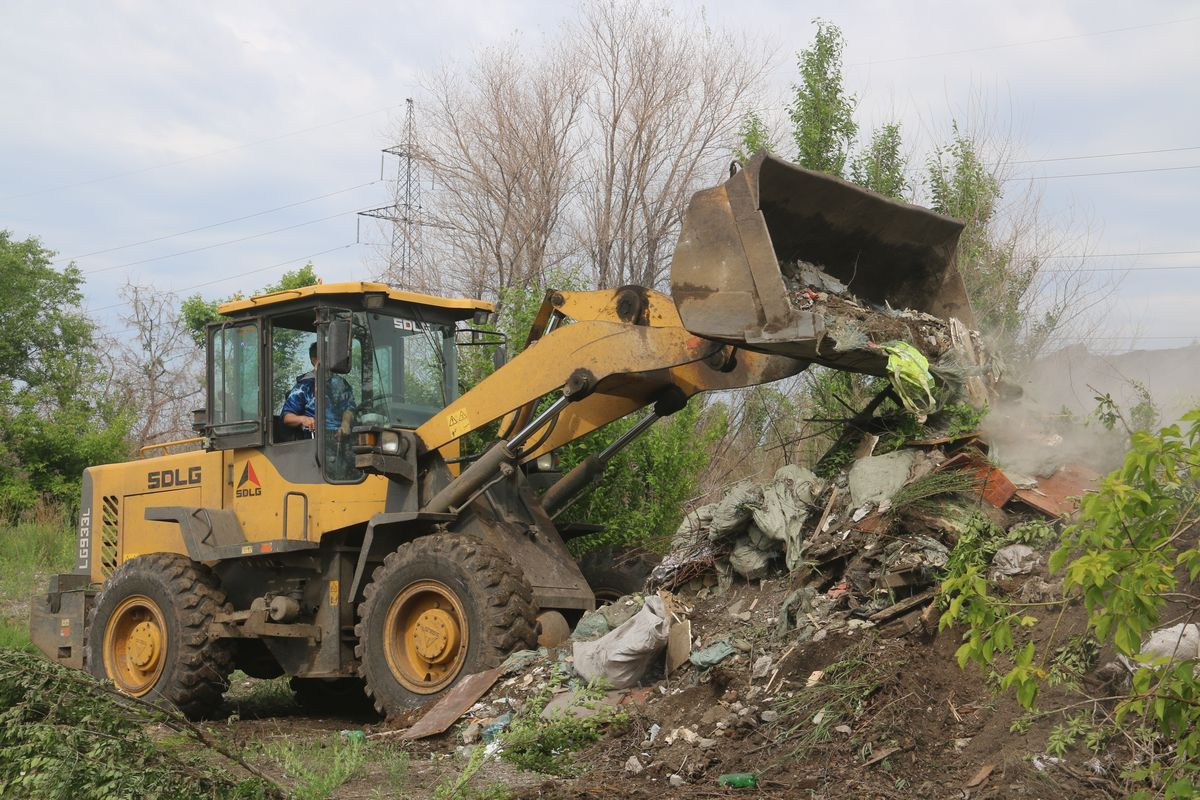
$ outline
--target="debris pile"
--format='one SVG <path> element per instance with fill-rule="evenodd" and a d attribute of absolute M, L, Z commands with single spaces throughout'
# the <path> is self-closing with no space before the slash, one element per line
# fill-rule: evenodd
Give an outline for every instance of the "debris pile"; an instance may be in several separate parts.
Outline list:
<path fill-rule="evenodd" d="M 854 295 L 850 287 L 814 263 L 797 261 L 780 267 L 789 300 L 794 309 L 813 315 L 815 328 L 819 331 L 815 354 L 818 361 L 828 360 L 833 366 L 858 360 L 853 354 L 886 358 L 886 369 L 900 402 L 913 413 L 924 414 L 933 409 L 933 374 L 965 387 L 973 402 L 984 403 L 990 386 L 998 379 L 998 371 L 990 367 L 979 335 L 955 318 L 946 319 L 912 309 L 900 309 L 872 304 Z"/>
<path fill-rule="evenodd" d="M 417 738 L 442 733 L 457 721 L 455 742 L 485 744 L 487 754 L 528 766 L 530 753 L 569 751 L 562 743 L 610 739 L 608 774 L 680 789 L 697 786 L 754 787 L 763 780 L 746 754 L 786 743 L 794 755 L 818 741 L 854 741 L 860 768 L 872 768 L 905 749 L 903 742 L 870 732 L 881 712 L 896 703 L 895 715 L 929 712 L 918 691 L 900 692 L 901 663 L 912 641 L 926 648 L 937 627 L 935 588 L 965 537 L 983 541 L 989 580 L 1034 604 L 1062 592 L 1048 577 L 1036 533 L 1073 509 L 1075 501 L 1099 476 L 1059 458 L 1026 474 L 999 466 L 992 433 L 978 429 L 975 411 L 950 420 L 935 408 L 935 374 L 940 403 L 976 408 L 995 396 L 996 382 L 974 334 L 955 321 L 860 303 L 842 283 L 810 264 L 797 264 L 787 274 L 794 306 L 825 315 L 828 347 L 886 356 L 892 401 L 922 422 L 920 436 L 875 436 L 864 425 L 860 443 L 838 440 L 849 459 L 842 467 L 815 471 L 789 463 L 765 481 L 742 480 L 727 488 L 721 498 L 689 512 L 673 536 L 670 552 L 652 572 L 644 595 L 630 595 L 581 616 L 569 640 L 556 647 L 517 653 L 503 666 L 462 681 L 472 689 L 456 698 L 457 688 L 435 703 L 409 729 L 372 735 Z M 948 703 L 955 732 L 981 706 Z M 896 692 L 863 719 L 868 700 L 886 684 Z M 986 783 L 992 766 L 974 764 L 970 786 Z M 957 735 L 949 738 L 957 754 L 971 739 Z M 863 411 L 870 419 L 878 402 Z"/>
<path fill-rule="evenodd" d="M 988 460 L 986 439 L 977 431 L 912 442 L 891 452 L 875 455 L 868 451 L 830 479 L 822 479 L 803 467 L 784 465 L 765 485 L 746 480 L 733 485 L 719 501 L 698 508 L 683 520 L 673 539 L 670 553 L 651 573 L 651 589 L 725 592 L 734 580 L 758 581 L 775 574 L 788 574 L 797 585 L 778 611 L 777 630 L 798 629 L 801 640 L 816 637 L 820 632 L 880 623 L 902 617 L 911 624 L 932 600 L 934 585 L 961 536 L 975 529 L 1002 533 L 1033 518 L 1056 518 L 1074 509 L 1073 500 L 1093 485 L 1098 475 L 1078 466 L 1057 469 L 1047 480 L 1022 478 L 1020 487 Z M 1040 559 L 1028 544 L 1012 543 L 996 552 L 991 570 L 993 580 L 1029 573 Z"/>

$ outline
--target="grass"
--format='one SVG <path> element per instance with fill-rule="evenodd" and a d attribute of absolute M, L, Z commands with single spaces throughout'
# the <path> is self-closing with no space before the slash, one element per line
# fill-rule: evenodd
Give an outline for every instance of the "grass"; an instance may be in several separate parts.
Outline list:
<path fill-rule="evenodd" d="M 442 781 L 435 787 L 431 796 L 435 800 L 506 800 L 513 795 L 511 790 L 501 784 L 493 782 L 481 787 L 470 786 L 471 781 L 483 766 L 486 755 L 485 745 L 477 745 L 471 752 L 468 762 L 460 774 Z"/>
<path fill-rule="evenodd" d="M 5 619 L 0 619 L 0 650 L 4 649 L 31 652 L 36 652 L 29 637 L 28 623 Z"/>
<path fill-rule="evenodd" d="M 288 739 L 271 742 L 263 747 L 263 754 L 276 764 L 292 783 L 290 795 L 294 800 L 325 800 L 339 787 L 351 778 L 367 759 L 369 744 L 353 741 L 338 734 L 321 739 L 300 741 Z"/>
<path fill-rule="evenodd" d="M 611 706 L 600 704 L 608 688 L 596 682 L 576 691 L 570 705 L 593 710 L 594 716 L 577 716 L 566 709 L 548 718 L 542 718 L 541 713 L 552 698 L 556 681 L 552 681 L 540 694 L 533 696 L 503 734 L 503 749 L 501 757 L 522 769 L 548 774 L 567 776 L 577 772 L 578 768 L 571 758 L 570 752 L 600 739 L 609 726 L 624 724 L 628 719 L 628 714 Z"/>
<path fill-rule="evenodd" d="M 842 659 L 828 666 L 819 683 L 792 696 L 779 699 L 774 706 L 783 719 L 794 719 L 799 721 L 783 732 L 779 739 L 796 742 L 790 756 L 805 759 L 814 748 L 831 739 L 835 728 L 840 725 L 850 723 L 862 716 L 867 699 L 881 687 L 887 673 L 886 659 L 870 656 L 868 643 L 862 643 L 847 650 Z"/>
<path fill-rule="evenodd" d="M 28 601 L 34 593 L 43 589 L 50 573 L 71 571 L 74 561 L 74 529 L 62 510 L 45 506 L 39 508 L 27 519 L 11 524 L 0 523 L 0 649 L 32 650 L 28 632 Z"/>

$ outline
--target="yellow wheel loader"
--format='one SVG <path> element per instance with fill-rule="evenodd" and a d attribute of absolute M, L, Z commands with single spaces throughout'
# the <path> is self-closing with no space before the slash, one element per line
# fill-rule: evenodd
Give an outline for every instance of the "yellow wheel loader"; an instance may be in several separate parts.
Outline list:
<path fill-rule="evenodd" d="M 672 266 L 672 297 L 638 286 L 587 292 L 548 292 L 523 351 L 465 394 L 458 396 L 456 327 L 493 310 L 485 301 L 429 297 L 373 283 L 324 284 L 226 303 L 207 334 L 207 406 L 197 414 L 195 450 L 88 468 L 83 475 L 76 569 L 54 577 L 32 605 L 32 639 L 49 658 L 110 680 L 127 694 L 171 703 L 193 718 L 217 712 L 232 669 L 257 677 L 292 676 L 298 697 L 316 706 L 369 698 L 379 712 L 389 714 L 427 702 L 472 673 L 494 666 L 515 649 L 532 647 L 594 606 L 593 593 L 562 541 L 575 531 L 555 526 L 554 515 L 599 477 L 614 453 L 697 393 L 749 386 L 795 375 L 812 362 L 884 376 L 887 359 L 872 342 L 843 336 L 830 312 L 794 303 L 780 267 L 799 260 L 817 264 L 868 306 L 912 309 L 971 322 L 954 257 L 960 223 L 761 154 L 720 186 L 698 193 L 687 208 Z M 530 480 L 540 457 L 627 414 L 644 413 L 636 427 L 539 493 Z M 499 419 L 499 438 L 480 453 L 460 453 L 461 437 Z"/>

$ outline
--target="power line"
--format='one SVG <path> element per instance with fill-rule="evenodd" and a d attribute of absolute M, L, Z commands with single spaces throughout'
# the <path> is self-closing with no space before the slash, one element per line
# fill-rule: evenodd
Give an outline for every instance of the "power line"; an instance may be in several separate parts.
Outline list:
<path fill-rule="evenodd" d="M 1038 274 L 1053 273 L 1082 273 L 1105 272 L 1135 272 L 1189 270 L 1200 269 L 1200 265 L 1177 265 L 1171 266 L 1125 267 L 1100 267 L 1084 269 L 1040 269 Z"/>
<path fill-rule="evenodd" d="M 67 258 L 56 259 L 54 263 L 70 262 L 82 258 L 113 252 L 138 246 L 157 242 L 261 216 L 278 211 L 295 207 L 367 187 L 379 182 L 377 179 L 369 182 L 272 208 L 179 232 L 109 248 L 89 252 Z"/>
<path fill-rule="evenodd" d="M 228 275 L 223 277 L 174 290 L 179 293 L 198 289 L 244 276 L 258 273 L 303 261 L 306 262 L 314 258 L 354 246 L 355 242 L 266 266 L 240 272 L 235 275 Z M 126 303 L 118 303 L 90 310 L 86 313 L 93 314 L 124 306 Z"/>
<path fill-rule="evenodd" d="M 1006 43 L 976 48 L 964 49 L 898 57 L 888 59 L 858 62 L 847 66 L 853 67 L 880 65 L 905 61 L 989 51 L 1036 44 L 1056 42 L 1090 37 L 1190 22 L 1200 19 L 1200 15 L 1180 19 L 1085 33 Z"/>
<path fill-rule="evenodd" d="M 122 177 L 143 173 L 231 152 L 265 143 L 273 142 L 396 109 L 401 105 L 398 104 L 338 119 L 317 125 L 202 153 L 135 169 L 127 170 L 77 182 L 54 186 L 28 192 L 0 197 L 0 202 L 29 197 L 107 181 Z"/>
<path fill-rule="evenodd" d="M 186 255 L 267 236 L 272 234 L 299 228 L 344 216 L 358 212 L 351 210 L 304 222 L 234 239 L 224 241 L 196 248 L 112 266 L 84 271 L 84 274 L 95 274 Z"/>
<path fill-rule="evenodd" d="M 1110 153 L 1100 154 L 1017 160 L 1001 162 L 1007 164 L 1025 164 L 1094 159 L 1140 155 L 1180 152 L 1200 149 L 1200 145 L 1193 146 Z"/>
<path fill-rule="evenodd" d="M 1139 257 L 1194 254 L 1200 254 L 1200 250 L 1186 250 L 1182 251 L 1160 251 L 1138 252 L 1106 253 L 1082 254 L 1051 255 L 1043 256 L 1042 260 L 1055 259 L 1081 259 L 1100 258 L 1123 257 Z"/>
<path fill-rule="evenodd" d="M 1173 336 L 1144 336 L 1136 334 L 1129 334 L 1121 336 L 1094 336 L 1090 335 L 1072 336 L 1062 336 L 1057 338 L 1076 340 L 1130 340 L 1134 341 L 1147 340 L 1173 340 L 1200 339 L 1200 334 L 1192 334 Z"/>
<path fill-rule="evenodd" d="M 1141 173 L 1149 173 L 1200 169 L 1200 165 L 1184 165 L 1186 166 L 1165 167 L 1083 173 L 1036 176 L 1013 177 L 1001 179 L 1001 182 L 1007 182 L 1031 180 L 1043 180 L 1097 176 L 1119 175 Z"/>

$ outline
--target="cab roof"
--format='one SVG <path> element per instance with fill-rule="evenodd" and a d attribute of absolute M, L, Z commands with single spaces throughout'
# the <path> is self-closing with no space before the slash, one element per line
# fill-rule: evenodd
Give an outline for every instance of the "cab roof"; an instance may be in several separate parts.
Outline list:
<path fill-rule="evenodd" d="M 491 312 L 495 310 L 494 304 L 483 300 L 464 298 L 446 298 L 395 289 L 383 283 L 359 281 L 355 282 L 323 283 L 296 289 L 288 289 L 228 302 L 218 306 L 219 314 L 235 316 L 249 312 L 277 308 L 282 311 L 290 304 L 310 303 L 315 300 L 324 299 L 363 304 L 369 300 L 372 307 L 384 307 L 394 304 L 407 304 L 442 309 L 455 319 L 470 319 L 478 312 Z"/>

